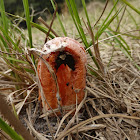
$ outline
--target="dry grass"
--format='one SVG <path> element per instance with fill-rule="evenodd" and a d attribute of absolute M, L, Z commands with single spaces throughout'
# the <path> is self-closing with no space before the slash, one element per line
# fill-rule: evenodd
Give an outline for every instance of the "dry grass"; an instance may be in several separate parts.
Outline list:
<path fill-rule="evenodd" d="M 80 139 L 87 140 L 95 139 L 96 140 L 136 140 L 140 139 L 140 73 L 136 67 L 130 61 L 118 48 L 114 46 L 113 39 L 109 39 L 99 43 L 101 56 L 105 69 L 105 76 L 101 75 L 102 79 L 98 79 L 89 73 L 87 69 L 87 76 L 86 80 L 87 84 L 85 92 L 85 97 L 83 101 L 76 107 L 71 111 L 63 116 L 55 117 L 48 117 L 43 113 L 41 104 L 38 100 L 38 83 L 37 78 L 33 75 L 28 75 L 34 78 L 30 85 L 21 85 L 24 83 L 20 83 L 22 88 L 17 90 L 14 85 L 19 83 L 9 81 L 8 73 L 12 70 L 7 67 L 2 59 L 0 59 L 0 72 L 2 72 L 6 75 L 0 75 L 0 91 L 5 94 L 8 98 L 9 104 L 15 105 L 15 109 L 19 115 L 20 119 L 23 123 L 37 139 L 43 140 L 54 139 L 59 140 L 63 139 L 74 140 Z M 128 37 L 126 39 L 131 47 L 131 53 L 133 57 L 136 64 L 140 66 L 140 56 L 139 58 L 140 50 L 140 41 L 133 40 Z M 35 28 L 33 31 L 34 35 L 33 37 L 35 46 L 39 48 L 43 45 L 45 39 L 45 35 L 38 35 Z M 124 24 L 128 23 L 127 31 L 134 29 L 133 27 L 135 26 L 130 19 L 126 17 L 122 22 L 122 28 L 121 32 L 126 31 Z M 70 20 L 67 20 L 70 17 L 66 17 L 66 23 L 66 27 L 74 30 L 68 30 L 69 36 L 76 37 L 75 29 L 72 24 Z M 102 3 L 92 3 L 93 5 L 102 9 Z M 94 11 L 94 16 L 96 22 L 99 13 Z M 89 5 L 87 9 L 92 13 L 91 5 Z M 88 64 L 94 65 L 89 58 L 88 60 Z M 135 32 L 132 34 L 139 35 L 139 33 Z M 75 114 L 71 115 L 74 109 L 75 110 Z M 59 26 L 56 30 L 59 34 Z M 102 38 L 105 39 L 106 35 L 102 36 Z M 90 19 L 92 19 L 92 14 L 91 15 Z M 55 23 L 54 25 L 53 25 L 55 30 Z M 112 53 L 113 55 L 111 60 Z"/>

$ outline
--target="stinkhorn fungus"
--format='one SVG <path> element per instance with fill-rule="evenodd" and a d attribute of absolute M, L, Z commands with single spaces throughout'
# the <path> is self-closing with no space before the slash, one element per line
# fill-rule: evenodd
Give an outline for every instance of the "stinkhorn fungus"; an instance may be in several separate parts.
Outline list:
<path fill-rule="evenodd" d="M 59 94 L 60 105 L 63 109 L 81 102 L 84 97 L 84 91 L 86 83 L 86 62 L 87 60 L 86 53 L 82 45 L 73 39 L 66 37 L 58 37 L 56 38 L 51 40 L 46 43 L 43 49 L 44 54 L 42 56 L 43 59 L 46 60 L 53 70 L 56 76 L 59 89 L 59 91 L 58 92 L 57 86 L 55 80 L 47 67 L 44 62 L 40 59 L 39 60 L 37 68 L 38 74 L 45 97 L 49 105 L 49 107 L 47 103 L 46 106 L 47 110 L 50 110 L 50 106 L 53 109 L 58 109 L 59 107 L 57 94 Z M 71 109 L 67 109 L 63 111 L 67 111 Z"/>

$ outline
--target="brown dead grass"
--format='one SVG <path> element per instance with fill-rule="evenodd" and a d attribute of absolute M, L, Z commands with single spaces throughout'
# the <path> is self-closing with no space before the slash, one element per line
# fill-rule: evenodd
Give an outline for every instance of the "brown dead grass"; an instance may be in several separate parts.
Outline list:
<path fill-rule="evenodd" d="M 27 93 L 26 97 L 22 99 L 18 99 L 18 95 L 14 89 L 12 93 L 10 93 L 11 97 L 9 101 L 14 104 L 18 113 L 21 111 L 20 115 L 21 121 L 25 124 L 23 118 L 27 118 L 26 122 L 29 129 L 38 139 L 53 139 L 48 128 L 48 122 L 51 132 L 55 139 L 59 140 L 66 136 L 66 138 L 73 139 L 94 139 L 113 140 L 119 139 L 123 140 L 128 139 L 132 140 L 135 139 L 139 139 L 140 135 L 140 75 L 139 71 L 135 67 L 124 55 L 119 49 L 115 49 L 114 55 L 109 67 L 107 67 L 108 61 L 109 63 L 110 56 L 114 50 L 108 44 L 106 47 L 106 52 L 103 50 L 101 50 L 101 55 L 106 71 L 105 76 L 102 76 L 103 80 L 100 80 L 87 73 L 87 84 L 86 91 L 87 95 L 85 99 L 81 103 L 78 107 L 76 112 L 74 116 L 70 116 L 71 112 L 64 116 L 60 117 L 57 119 L 54 117 L 48 118 L 48 121 L 44 120 L 42 114 L 43 114 L 41 106 L 38 107 L 37 93 L 37 89 L 32 93 L 32 89 L 35 88 L 36 84 L 35 82 L 29 89 L 22 89 L 22 91 Z M 131 54 L 135 56 L 135 63 L 139 65 L 139 56 L 140 50 L 137 46 L 135 50 L 134 48 Z M 5 89 L 3 93 L 9 94 L 10 90 L 5 88 L 15 88 L 9 82 L 1 84 L 1 88 Z M 7 67 L 3 65 L 0 71 L 8 71 Z M 6 80 L 2 75 L 1 80 Z M 18 93 L 23 94 L 20 90 Z M 22 108 L 23 104 L 25 106 Z"/>
<path fill-rule="evenodd" d="M 120 50 L 113 45 L 113 40 L 109 40 L 99 43 L 101 56 L 105 69 L 105 75 L 102 75 L 102 80 L 98 79 L 90 74 L 87 69 L 87 84 L 85 92 L 86 94 L 85 99 L 76 107 L 72 109 L 76 111 L 74 115 L 70 115 L 72 111 L 63 116 L 55 117 L 47 117 L 46 119 L 46 114 L 43 113 L 42 108 L 38 100 L 37 80 L 35 76 L 31 75 L 29 76 L 33 77 L 34 83 L 27 88 L 27 87 L 17 90 L 15 89 L 14 82 L 9 81 L 8 76 L 2 75 L 0 77 L 0 92 L 5 94 L 8 98 L 9 104 L 14 104 L 16 110 L 19 114 L 20 119 L 23 123 L 36 138 L 41 140 L 52 139 L 60 140 L 66 138 L 64 139 L 73 140 L 78 139 L 89 140 L 93 139 L 98 140 L 136 140 L 140 139 L 140 73 L 136 67 L 125 56 Z M 126 38 L 129 43 L 131 47 L 131 53 L 133 57 L 136 64 L 140 66 L 140 56 L 139 58 L 140 50 L 140 40 L 133 40 L 129 38 Z M 11 70 L 6 66 L 2 59 L 0 59 L 0 72 L 4 73 L 8 75 Z M 37 47 L 39 43 L 41 47 L 45 40 L 42 36 L 39 40 L 34 43 Z M 73 35 L 74 30 L 70 31 L 69 35 L 75 37 L 75 34 Z M 96 3 L 96 6 L 102 7 L 102 4 Z M 34 39 L 37 40 L 38 34 L 35 34 Z M 134 26 L 132 25 L 127 28 L 131 30 Z M 88 63 L 94 65 L 89 58 Z M 113 54 L 111 63 L 108 62 Z M 126 18 L 125 23 L 130 19 Z M 88 8 L 90 9 L 91 4 Z M 68 25 L 66 25 L 69 29 Z"/>

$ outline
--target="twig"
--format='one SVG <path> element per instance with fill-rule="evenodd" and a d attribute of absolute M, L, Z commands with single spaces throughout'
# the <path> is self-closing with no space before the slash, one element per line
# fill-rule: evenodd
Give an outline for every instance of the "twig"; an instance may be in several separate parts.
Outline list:
<path fill-rule="evenodd" d="M 109 0 L 106 0 L 106 2 L 103 10 L 99 18 L 96 22 L 93 27 L 95 27 L 100 20 L 103 15 L 108 4 Z"/>
<path fill-rule="evenodd" d="M 106 0 L 106 3 L 104 8 L 99 18 L 96 22 L 92 28 L 94 28 L 97 24 L 103 15 L 107 6 L 107 5 L 109 1 L 110 0 Z M 75 39 L 77 40 L 81 38 L 79 37 L 77 38 Z M 85 33 L 85 35 L 89 34 L 87 33 L 89 32 Z"/>
<path fill-rule="evenodd" d="M 29 85 L 23 82 L 16 82 L 8 81 L 0 80 L 0 84 L 4 84 L 8 85 L 6 84 L 13 85 L 24 85 L 28 86 Z"/>
<path fill-rule="evenodd" d="M 42 23 L 49 29 L 51 27 L 40 17 L 37 19 Z M 57 37 L 59 37 L 57 33 L 52 29 L 51 28 L 51 32 Z"/>
<path fill-rule="evenodd" d="M 119 28 L 121 22 L 123 18 L 124 14 L 126 10 L 126 5 L 125 7 L 120 20 L 117 26 L 116 31 L 117 32 Z"/>
<path fill-rule="evenodd" d="M 46 36 L 45 43 L 47 42 L 47 39 L 52 28 L 53 23 L 56 16 L 56 13 L 58 9 L 57 5 L 56 4 L 56 9 L 53 15 L 53 17 L 48 31 Z"/>
<path fill-rule="evenodd" d="M 112 36 L 109 37 L 98 41 L 98 43 L 100 43 L 104 41 L 108 40 L 121 35 L 126 35 L 124 34 L 136 31 L 140 31 L 140 30 L 130 30 L 132 31 L 123 32 L 125 33 L 120 33 L 116 35 Z M 85 50 L 87 51 L 94 45 L 92 45 Z M 97 44 L 96 42 L 95 45 Z M 115 32 L 114 30 L 113 32 Z"/>
<path fill-rule="evenodd" d="M 43 10 L 34 14 L 34 16 L 40 15 L 44 13 L 46 13 L 44 12 L 48 10 L 48 8 L 44 8 Z"/>
<path fill-rule="evenodd" d="M 23 55 L 23 53 L 11 53 L 5 52 L 0 50 L 0 53 L 2 53 L 10 55 Z"/>
<path fill-rule="evenodd" d="M 97 38 L 97 42 L 95 45 L 94 34 L 90 25 L 88 25 L 88 31 L 91 37 L 94 50 L 95 54 L 95 57 L 100 71 L 104 76 L 105 72 L 104 74 L 104 68 L 100 55 L 100 53 L 98 45 L 98 36 Z"/>

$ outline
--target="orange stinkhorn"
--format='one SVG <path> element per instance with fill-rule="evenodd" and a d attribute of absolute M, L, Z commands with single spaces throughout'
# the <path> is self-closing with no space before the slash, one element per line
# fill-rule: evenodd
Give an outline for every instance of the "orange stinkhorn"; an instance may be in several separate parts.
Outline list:
<path fill-rule="evenodd" d="M 66 37 L 58 37 L 56 38 L 51 40 L 46 43 L 43 49 L 43 52 L 47 53 L 41 56 L 45 59 L 49 64 L 52 68 L 57 77 L 57 81 L 59 88 L 60 104 L 62 107 L 67 107 L 76 104 L 76 100 L 79 104 L 84 97 L 84 91 L 86 83 L 86 67 L 85 67 L 87 59 L 86 57 L 86 53 L 84 49 L 81 44 L 74 40 L 70 38 Z M 39 78 L 47 101 L 53 110 L 58 108 L 57 93 L 57 87 L 54 79 L 43 61 L 40 59 L 38 63 L 37 69 Z M 50 107 L 46 104 L 47 109 L 50 110 Z M 76 98 L 76 94 L 77 94 L 77 98 Z"/>

